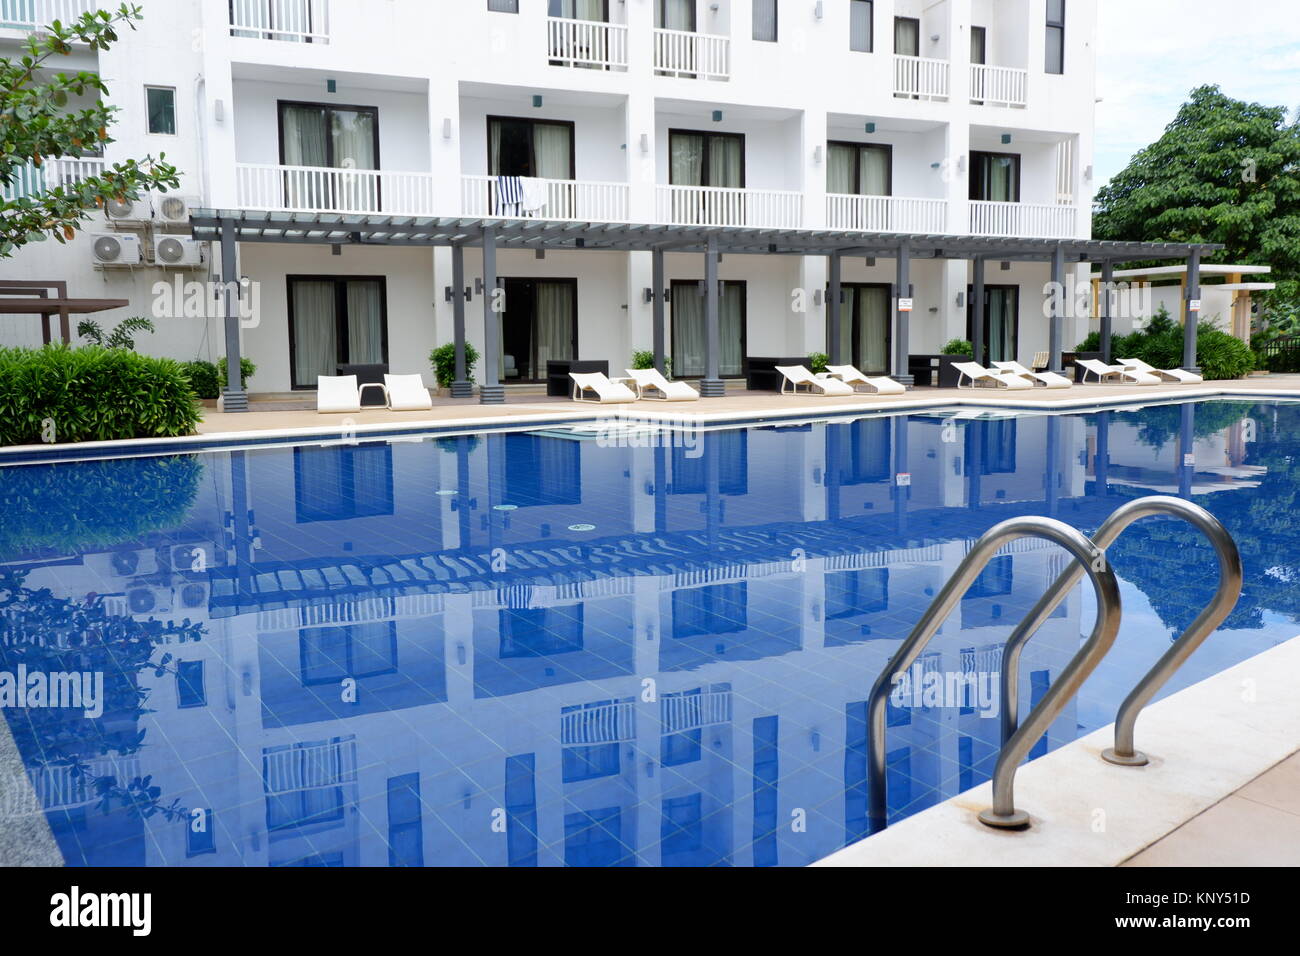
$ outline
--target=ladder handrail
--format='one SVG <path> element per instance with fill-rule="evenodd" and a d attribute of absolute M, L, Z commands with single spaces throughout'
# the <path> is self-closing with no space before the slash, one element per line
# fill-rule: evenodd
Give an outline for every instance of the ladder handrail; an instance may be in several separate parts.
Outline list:
<path fill-rule="evenodd" d="M 1121 607 L 1118 582 L 1103 553 L 1082 533 L 1059 520 L 1042 517 L 1023 517 L 1006 520 L 992 527 L 976 542 L 873 684 L 868 703 L 869 825 L 873 834 L 887 825 L 886 734 L 886 704 L 897 675 L 907 672 L 970 586 L 1003 545 L 1021 537 L 1038 537 L 1054 542 L 1069 552 L 1093 581 L 1099 613 L 1092 633 L 1026 720 L 1025 724 L 1003 747 L 995 768 L 993 784 L 993 807 L 981 814 L 981 821 L 994 826 L 1024 826 L 1029 815 L 1014 809 L 1014 776 L 1019 763 L 1108 651 L 1119 629 Z"/>
<path fill-rule="evenodd" d="M 1120 706 L 1115 723 L 1115 745 L 1102 755 L 1110 762 L 1125 765 L 1144 765 L 1148 758 L 1134 749 L 1134 729 L 1138 714 L 1179 667 L 1230 614 L 1239 597 L 1244 580 L 1240 554 L 1228 530 L 1210 512 L 1186 500 L 1169 496 L 1152 496 L 1128 502 L 1114 511 L 1092 537 L 1093 544 L 1104 553 L 1133 522 L 1155 514 L 1179 517 L 1196 527 L 1209 539 L 1219 558 L 1220 580 L 1214 597 L 1182 635 L 1177 638 L 1134 688 Z M 1001 671 L 1001 738 L 1004 744 L 1016 733 L 1018 716 L 1018 665 L 1022 647 L 1046 620 L 1080 578 L 1082 571 L 1074 564 L 1062 573 L 1007 640 Z"/>

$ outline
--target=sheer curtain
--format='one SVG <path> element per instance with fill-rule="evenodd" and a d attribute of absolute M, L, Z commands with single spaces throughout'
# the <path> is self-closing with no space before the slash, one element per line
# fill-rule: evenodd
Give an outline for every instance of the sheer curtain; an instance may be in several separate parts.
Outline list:
<path fill-rule="evenodd" d="M 890 194 L 890 152 L 886 149 L 871 147 L 864 147 L 859 150 L 860 194 L 882 196 Z"/>
<path fill-rule="evenodd" d="M 736 283 L 723 283 L 721 299 L 719 304 L 720 346 L 720 374 L 724 376 L 738 376 L 742 374 L 743 364 L 743 340 L 744 299 L 745 285 Z"/>
<path fill-rule="evenodd" d="M 537 335 L 538 369 L 535 374 L 538 378 L 544 373 L 547 361 L 573 359 L 573 326 L 576 306 L 573 284 L 566 282 L 539 281 L 537 285 Z"/>
<path fill-rule="evenodd" d="M 859 369 L 868 374 L 889 372 L 888 343 L 890 316 L 890 289 L 872 286 L 858 289 L 858 337 Z"/>
<path fill-rule="evenodd" d="M 895 53 L 900 55 L 919 56 L 919 21 L 913 18 L 895 17 Z"/>
<path fill-rule="evenodd" d="M 670 139 L 670 183 L 676 185 L 697 186 L 703 184 L 703 171 L 704 137 L 700 134 L 674 133 Z"/>
<path fill-rule="evenodd" d="M 329 160 L 329 137 L 325 110 L 312 107 L 289 106 L 284 108 L 282 118 L 285 165 L 300 167 L 327 167 Z M 329 191 L 322 177 L 302 172 L 284 172 L 285 205 L 291 208 L 327 208 Z"/>
<path fill-rule="evenodd" d="M 675 377 L 698 377 L 704 374 L 704 347 L 705 337 L 704 314 L 704 297 L 698 294 L 698 288 L 695 283 L 674 283 L 672 289 L 671 316 L 672 347 L 673 353 L 672 372 Z"/>
<path fill-rule="evenodd" d="M 988 361 L 1016 361 L 1014 344 L 1017 321 L 1016 312 L 1016 295 L 1013 289 L 988 289 Z"/>
<path fill-rule="evenodd" d="M 533 129 L 533 144 L 536 161 L 536 175 L 541 178 L 568 180 L 573 178 L 571 139 L 572 129 L 566 125 L 543 123 L 535 123 Z"/>
<path fill-rule="evenodd" d="M 293 283 L 294 374 L 293 385 L 301 387 L 314 387 L 320 375 L 332 376 L 337 374 L 338 354 L 335 289 L 333 282 L 304 280 Z"/>
<path fill-rule="evenodd" d="M 656 5 L 655 12 L 658 27 L 666 29 L 693 32 L 695 28 L 695 0 L 655 0 Z"/>
<path fill-rule="evenodd" d="M 729 136 L 715 136 L 710 138 L 709 149 L 709 185 L 716 187 L 740 187 L 742 183 L 743 155 L 743 145 L 740 139 Z"/>
<path fill-rule="evenodd" d="M 827 192 L 833 194 L 853 194 L 855 190 L 855 174 L 854 166 L 857 161 L 857 148 L 852 146 L 831 144 L 827 148 Z"/>
<path fill-rule="evenodd" d="M 379 283 L 372 281 L 351 281 L 347 283 L 346 296 L 348 312 L 348 333 L 349 349 L 348 362 L 352 364 L 380 364 L 384 362 L 382 336 L 382 297 Z"/>
<path fill-rule="evenodd" d="M 601 22 L 606 21 L 604 0 L 549 0 L 548 9 L 549 16 L 555 17 L 572 18 Z"/>

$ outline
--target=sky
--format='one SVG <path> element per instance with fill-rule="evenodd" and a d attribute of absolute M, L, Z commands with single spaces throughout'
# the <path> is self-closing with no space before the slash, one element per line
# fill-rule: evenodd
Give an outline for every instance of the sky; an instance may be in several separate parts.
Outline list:
<path fill-rule="evenodd" d="M 1136 151 L 1159 138 L 1193 87 L 1216 82 L 1233 98 L 1296 110 L 1300 105 L 1300 0 L 1099 0 L 1098 96 L 1094 183 L 1098 188 L 1123 169 Z"/>

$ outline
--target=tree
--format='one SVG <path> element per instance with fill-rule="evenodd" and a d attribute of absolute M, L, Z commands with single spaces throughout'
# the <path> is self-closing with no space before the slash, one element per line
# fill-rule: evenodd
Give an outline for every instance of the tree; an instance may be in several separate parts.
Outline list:
<path fill-rule="evenodd" d="M 139 7 L 123 4 L 117 12 L 94 11 L 66 24 L 56 21 L 40 34 L 27 38 L 21 58 L 0 60 L 0 185 L 11 188 L 29 166 L 40 169 L 48 159 L 84 156 L 113 141 L 108 132 L 117 108 L 102 103 L 83 110 L 68 110 L 69 99 L 90 94 L 107 95 L 108 89 L 97 74 L 86 72 L 48 74 L 54 60 L 72 53 L 76 42 L 84 43 L 93 51 L 105 50 L 118 39 L 117 29 L 124 24 L 133 28 L 142 15 Z M 74 184 L 65 184 L 0 201 L 0 259 L 8 257 L 26 244 L 52 238 L 63 244 L 72 239 L 94 211 L 110 200 L 138 200 L 142 191 L 179 188 L 177 173 L 161 153 L 157 159 L 127 160 Z"/>

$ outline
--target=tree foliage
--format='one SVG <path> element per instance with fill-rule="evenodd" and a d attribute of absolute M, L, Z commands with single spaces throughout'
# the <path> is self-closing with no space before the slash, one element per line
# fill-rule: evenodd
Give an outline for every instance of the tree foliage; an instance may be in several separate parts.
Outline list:
<path fill-rule="evenodd" d="M 118 39 L 118 29 L 143 18 L 140 7 L 124 4 L 115 12 L 103 10 L 87 13 L 69 23 L 57 21 L 25 41 L 21 57 L 0 59 L 0 186 L 10 187 L 23 178 L 28 167 L 43 168 L 50 159 L 95 155 L 98 149 L 114 141 L 108 132 L 117 109 L 102 102 L 108 88 L 97 74 L 86 71 L 51 73 L 60 58 L 70 56 L 79 43 L 94 52 L 104 50 Z M 13 255 L 21 246 L 51 238 L 62 243 L 71 240 L 93 212 L 113 200 L 139 200 L 141 192 L 179 188 L 178 171 L 160 156 L 125 160 L 77 182 L 38 189 L 0 201 L 0 260 Z M 95 105 L 84 109 L 68 109 L 73 97 L 100 96 Z"/>

